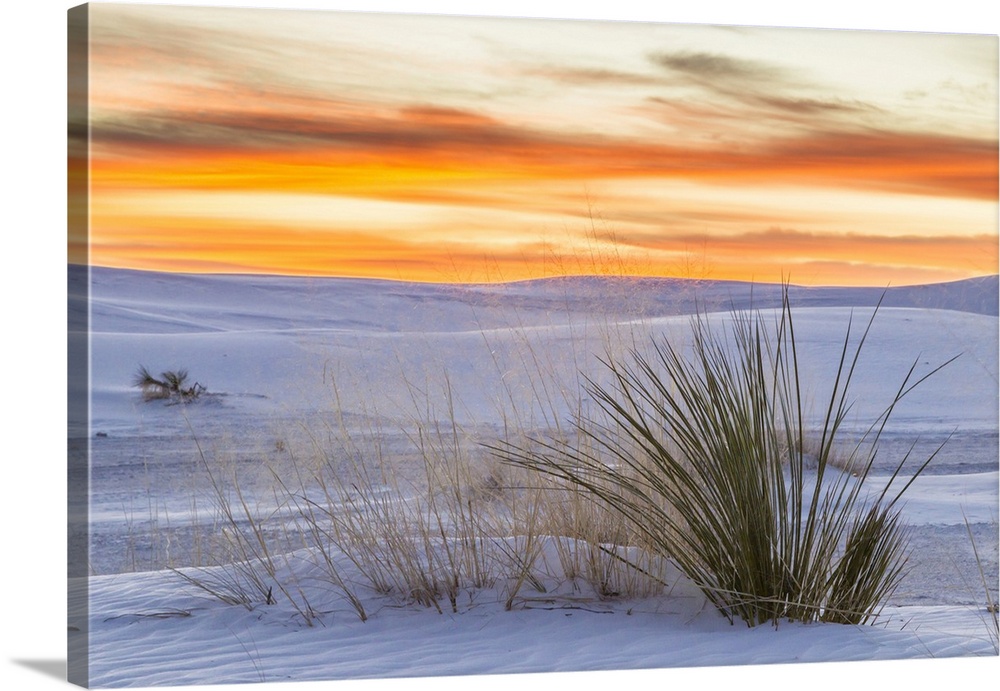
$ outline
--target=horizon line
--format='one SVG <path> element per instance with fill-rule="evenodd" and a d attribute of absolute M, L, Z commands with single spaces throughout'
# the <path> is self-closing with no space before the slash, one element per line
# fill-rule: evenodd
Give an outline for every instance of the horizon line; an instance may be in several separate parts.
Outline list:
<path fill-rule="evenodd" d="M 866 289 L 883 289 L 943 285 L 1000 277 L 1000 273 L 979 274 L 957 279 L 930 282 L 871 284 L 821 284 L 797 283 L 789 279 L 780 281 L 686 276 L 630 273 L 564 273 L 524 278 L 477 281 L 441 280 L 336 274 L 235 271 L 220 271 L 170 270 L 115 266 L 67 261 L 67 267 L 75 267 L 165 275 L 223 277 L 319 279 L 368 281 L 404 284 L 469 286 L 504 285 L 565 279 L 592 278 L 619 280 L 686 281 L 694 283 L 734 283 L 764 285 L 784 285 L 803 288 Z"/>

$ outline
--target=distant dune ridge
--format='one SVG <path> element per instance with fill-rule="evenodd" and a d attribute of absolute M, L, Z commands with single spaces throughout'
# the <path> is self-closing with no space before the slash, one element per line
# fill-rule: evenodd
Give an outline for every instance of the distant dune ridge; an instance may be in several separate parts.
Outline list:
<path fill-rule="evenodd" d="M 93 267 L 92 274 L 93 328 L 114 330 L 117 326 L 131 332 L 149 327 L 154 332 L 190 332 L 232 329 L 239 322 L 251 320 L 256 329 L 264 323 L 273 328 L 294 327 L 296 318 L 308 312 L 312 327 L 386 331 L 461 330 L 510 325 L 495 322 L 494 308 L 503 307 L 506 313 L 518 312 L 524 327 L 543 314 L 548 325 L 555 316 L 598 313 L 643 318 L 756 307 L 764 309 L 780 306 L 782 285 L 693 279 L 578 276 L 492 284 L 430 284 L 371 279 L 202 274 L 170 274 Z M 1000 278 L 995 275 L 946 283 L 899 287 L 789 287 L 794 307 L 873 307 L 884 294 L 884 307 L 941 309 L 997 316 Z M 81 300 L 86 286 L 83 267 L 70 265 L 70 300 Z M 170 314 L 152 314 L 142 315 L 156 304 Z M 71 324 L 81 325 L 71 308 Z M 177 317 L 171 327 L 170 313 Z"/>

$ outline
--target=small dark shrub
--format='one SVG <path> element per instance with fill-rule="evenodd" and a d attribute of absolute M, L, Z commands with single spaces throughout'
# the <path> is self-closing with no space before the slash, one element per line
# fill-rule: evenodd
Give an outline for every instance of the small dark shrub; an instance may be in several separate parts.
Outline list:
<path fill-rule="evenodd" d="M 166 371 L 161 373 L 159 379 L 153 377 L 145 366 L 140 366 L 133 379 L 133 385 L 141 390 L 144 400 L 171 399 L 183 401 L 188 401 L 196 399 L 206 390 L 204 386 L 196 382 L 190 387 L 186 385 L 188 374 L 187 370 Z"/>

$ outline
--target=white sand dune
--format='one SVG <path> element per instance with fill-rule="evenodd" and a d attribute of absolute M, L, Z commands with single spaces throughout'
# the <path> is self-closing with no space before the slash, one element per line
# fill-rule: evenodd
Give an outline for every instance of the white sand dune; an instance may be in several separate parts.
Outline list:
<path fill-rule="evenodd" d="M 996 279 L 890 293 L 874 324 L 855 383 L 851 425 L 856 432 L 881 411 L 912 364 L 918 377 L 957 354 L 961 357 L 914 391 L 897 410 L 885 439 L 886 469 L 917 439 L 920 454 L 953 435 L 927 473 L 911 489 L 904 513 L 920 548 L 912 575 L 875 626 L 812 625 L 732 626 L 681 579 L 663 596 L 632 600 L 602 600 L 592 594 L 565 592 L 556 572 L 545 593 L 526 594 L 510 612 L 495 591 L 468 592 L 457 613 L 446 614 L 365 594 L 370 620 L 362 623 L 343 599 L 316 583 L 312 598 L 324 612 L 309 627 L 287 603 L 246 609 L 216 601 L 166 569 L 127 574 L 114 565 L 124 536 L 152 505 L 177 530 L 196 519 L 191 510 L 191 437 L 243 451 L 282 439 L 290 430 L 343 415 L 360 423 L 377 417 L 392 431 L 419 417 L 454 417 L 472 429 L 495 429 L 501 414 L 515 414 L 541 429 L 569 416 L 581 372 L 600 380 L 599 355 L 656 337 L 685 339 L 695 305 L 717 310 L 749 304 L 749 285 L 577 279 L 492 286 L 438 286 L 350 280 L 161 275 L 95 269 L 93 275 L 92 382 L 93 484 L 90 510 L 95 536 L 91 557 L 99 573 L 90 580 L 91 676 L 96 686 L 230 683 L 617 670 L 994 655 L 965 523 L 968 519 L 989 569 L 997 567 L 997 352 Z M 863 328 L 880 291 L 795 289 L 792 298 L 802 365 L 813 396 L 809 415 L 817 416 L 848 325 Z M 140 363 L 153 370 L 186 368 L 209 392 L 191 406 L 141 401 L 130 381 Z M 772 308 L 776 287 L 755 286 L 754 305 Z M 709 317 L 714 325 L 731 317 L 721 310 Z M 296 569 L 294 555 L 283 568 Z"/>

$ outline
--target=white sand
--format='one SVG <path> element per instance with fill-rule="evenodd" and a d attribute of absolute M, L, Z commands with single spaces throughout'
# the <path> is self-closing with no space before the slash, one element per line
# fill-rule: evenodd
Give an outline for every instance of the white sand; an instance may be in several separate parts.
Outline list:
<path fill-rule="evenodd" d="M 969 567 L 965 519 L 974 525 L 988 564 L 996 566 L 997 466 L 997 317 L 960 311 L 898 307 L 879 312 L 854 389 L 857 425 L 877 415 L 915 358 L 919 375 L 961 351 L 961 358 L 916 390 L 896 412 L 889 440 L 956 438 L 910 493 L 904 514 L 925 547 L 910 586 L 874 626 L 788 625 L 752 629 L 727 623 L 683 580 L 656 598 L 603 601 L 591 594 L 566 592 L 556 573 L 545 595 L 526 590 L 513 611 L 505 611 L 497 591 L 468 592 L 457 613 L 442 614 L 361 591 L 372 619 L 361 623 L 345 601 L 317 586 L 309 597 L 324 613 L 308 627 L 287 603 L 244 609 L 211 599 L 169 571 L 99 575 L 91 580 L 92 681 L 95 685 L 112 686 L 507 674 L 922 658 L 993 657 L 977 575 Z M 153 496 L 174 528 L 185 524 L 190 488 L 144 487 L 115 443 L 131 444 L 154 460 L 164 447 L 145 440 L 165 432 L 214 438 L 227 430 L 268 438 L 318 410 L 331 415 L 330 376 L 336 376 L 346 412 L 376 411 L 388 421 L 418 414 L 402 376 L 431 403 L 431 416 L 445 410 L 442 373 L 447 373 L 462 424 L 487 425 L 497 410 L 497 376 L 526 401 L 542 376 L 552 389 L 570 385 L 579 369 L 601 376 L 593 354 L 620 334 L 647 331 L 682 339 L 689 317 L 648 315 L 618 327 L 615 315 L 656 293 L 632 286 L 624 303 L 613 302 L 620 285 L 603 285 L 582 301 L 580 283 L 467 288 L 356 281 L 155 276 L 99 271 L 94 273 L 93 430 L 109 436 L 91 439 L 96 461 L 93 512 L 96 534 L 114 536 L 124 523 L 123 496 Z M 814 293 L 794 312 L 803 370 L 816 393 L 822 391 L 852 311 Z M 157 368 L 185 367 L 217 397 L 181 407 L 142 402 L 129 384 L 138 363 Z M 861 326 L 872 310 L 856 309 L 853 322 Z M 569 414 L 557 399 L 556 414 Z"/>

